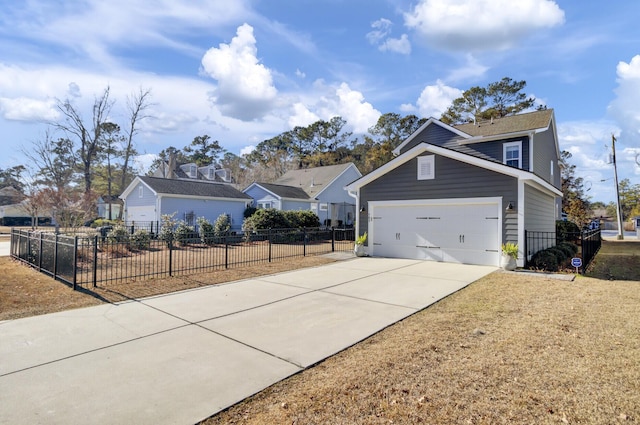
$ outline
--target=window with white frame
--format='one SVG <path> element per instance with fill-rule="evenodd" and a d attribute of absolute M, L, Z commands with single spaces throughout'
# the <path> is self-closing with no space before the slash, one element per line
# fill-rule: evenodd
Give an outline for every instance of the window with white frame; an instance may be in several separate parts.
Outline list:
<path fill-rule="evenodd" d="M 506 165 L 518 168 L 521 168 L 522 158 L 522 153 L 521 142 L 516 142 L 504 143 L 503 148 L 503 163 Z"/>
<path fill-rule="evenodd" d="M 426 180 L 435 178 L 435 155 L 430 155 L 428 156 L 424 156 L 418 157 L 418 161 L 417 178 L 419 180 Z"/>
<path fill-rule="evenodd" d="M 267 209 L 272 208 L 272 203 L 270 202 L 258 202 L 258 209 Z"/>
<path fill-rule="evenodd" d="M 144 194 L 144 190 L 142 185 L 139 185 L 138 190 L 138 194 L 139 198 L 143 198 Z"/>

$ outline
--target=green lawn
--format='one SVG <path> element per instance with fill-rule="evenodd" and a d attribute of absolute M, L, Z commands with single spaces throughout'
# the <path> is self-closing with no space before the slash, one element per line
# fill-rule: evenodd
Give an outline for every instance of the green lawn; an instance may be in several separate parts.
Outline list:
<path fill-rule="evenodd" d="M 603 241 L 601 249 L 587 271 L 586 276 L 606 280 L 627 280 L 640 281 L 640 241 Z"/>

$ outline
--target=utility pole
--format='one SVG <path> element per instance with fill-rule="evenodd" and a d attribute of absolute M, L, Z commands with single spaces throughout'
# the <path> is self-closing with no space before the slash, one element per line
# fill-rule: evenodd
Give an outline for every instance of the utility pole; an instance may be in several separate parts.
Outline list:
<path fill-rule="evenodd" d="M 612 151 L 613 153 L 612 160 L 614 168 L 614 179 L 616 190 L 617 211 L 618 233 L 617 240 L 623 240 L 624 238 L 623 223 L 622 210 L 620 202 L 620 196 L 619 191 L 617 170 L 615 145 L 616 139 L 612 133 Z"/>

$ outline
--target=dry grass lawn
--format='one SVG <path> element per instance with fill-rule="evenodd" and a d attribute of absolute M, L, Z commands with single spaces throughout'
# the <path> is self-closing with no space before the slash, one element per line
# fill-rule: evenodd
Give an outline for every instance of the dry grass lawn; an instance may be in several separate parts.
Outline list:
<path fill-rule="evenodd" d="M 206 425 L 234 423 L 251 424 L 412 424 L 416 423 L 495 424 L 531 423 L 540 424 L 615 424 L 640 423 L 640 283 L 612 273 L 611 266 L 640 274 L 640 244 L 623 247 L 615 242 L 605 242 L 591 273 L 602 278 L 578 277 L 572 282 L 520 273 L 496 272 L 472 284 L 465 289 L 307 370 L 273 386 L 205 421 Z M 99 303 L 97 296 L 114 299 L 157 291 L 173 290 L 278 271 L 278 262 L 251 271 L 238 269 L 187 278 L 147 281 L 91 295 L 75 292 L 63 285 L 5 258 L 0 258 L 0 320 Z M 288 269 L 312 265 L 316 261 L 332 261 L 319 256 L 281 263 Z"/>

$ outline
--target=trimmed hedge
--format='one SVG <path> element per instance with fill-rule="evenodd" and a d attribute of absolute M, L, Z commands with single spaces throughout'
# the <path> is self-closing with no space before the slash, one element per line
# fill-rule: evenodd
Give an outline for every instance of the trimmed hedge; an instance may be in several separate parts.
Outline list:
<path fill-rule="evenodd" d="M 556 271 L 565 266 L 569 259 L 573 257 L 578 252 L 578 248 L 575 244 L 568 242 L 563 242 L 555 246 L 542 250 L 533 255 L 529 263 L 529 268 L 533 269 L 549 271 Z"/>

